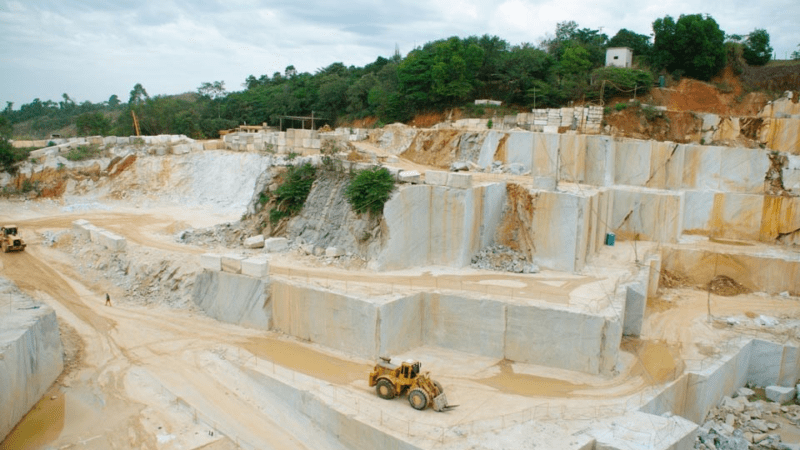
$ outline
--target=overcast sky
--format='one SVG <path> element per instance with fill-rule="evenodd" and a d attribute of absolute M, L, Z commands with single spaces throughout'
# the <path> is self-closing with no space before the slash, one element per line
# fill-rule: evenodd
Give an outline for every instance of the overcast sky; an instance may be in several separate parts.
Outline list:
<path fill-rule="evenodd" d="M 471 0 L 396 0 L 392 1 L 358 0 L 343 2 L 316 0 L 259 1 L 255 0 L 0 0 L 0 108 L 11 100 L 16 108 L 35 99 L 59 101 L 66 92 L 77 102 L 103 102 L 114 93 L 126 102 L 133 85 L 141 83 L 151 96 L 195 91 L 202 82 L 223 80 L 228 91 L 241 90 L 246 77 L 281 72 L 291 63 L 301 72 L 312 72 L 336 62 L 358 66 L 392 55 L 397 44 L 402 55 L 427 42 L 452 36 L 497 35 L 513 45 L 525 42 L 537 43 L 548 34 L 552 35 L 558 22 L 574 20 L 582 27 L 599 28 L 611 38 L 621 27 L 649 36 L 653 20 L 668 15 L 709 13 L 727 34 L 745 34 L 756 28 L 766 28 L 779 58 L 783 59 L 800 45 L 800 0 L 730 0 L 724 1 L 644 0 L 513 0 L 501 1 Z"/>

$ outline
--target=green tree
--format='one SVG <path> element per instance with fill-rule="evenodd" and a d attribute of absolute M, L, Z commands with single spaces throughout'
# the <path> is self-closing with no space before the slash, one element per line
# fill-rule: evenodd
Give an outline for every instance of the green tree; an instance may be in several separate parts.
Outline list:
<path fill-rule="evenodd" d="M 655 34 L 652 61 L 657 68 L 663 68 L 671 72 L 679 71 L 687 76 L 702 80 L 707 80 L 714 76 L 726 65 L 726 51 L 724 46 L 725 34 L 711 16 L 698 14 L 692 15 L 681 15 L 677 22 L 670 16 L 658 19 L 653 24 L 653 29 Z"/>
<path fill-rule="evenodd" d="M 120 105 L 121 102 L 119 98 L 116 94 L 114 94 L 109 97 L 109 99 L 107 103 L 109 107 L 113 109 Z"/>
<path fill-rule="evenodd" d="M 649 36 L 638 34 L 632 31 L 622 28 L 607 43 L 608 47 L 626 47 L 630 48 L 635 56 L 649 56 L 652 46 Z"/>
<path fill-rule="evenodd" d="M 798 50 L 795 51 L 791 54 L 791 58 L 794 60 L 800 60 L 800 44 L 798 44 Z"/>
<path fill-rule="evenodd" d="M 76 121 L 76 125 L 79 135 L 83 136 L 100 135 L 107 135 L 111 127 L 110 121 L 100 112 L 93 112 L 89 113 L 84 113 L 77 117 Z"/>
<path fill-rule="evenodd" d="M 568 75 L 577 75 L 585 73 L 591 68 L 592 64 L 589 58 L 590 56 L 589 51 L 580 46 L 572 46 L 566 49 L 559 63 L 559 69 L 561 73 Z"/>
<path fill-rule="evenodd" d="M 750 33 L 744 41 L 743 56 L 746 62 L 750 65 L 759 66 L 764 65 L 770 61 L 772 55 L 773 49 L 770 45 L 770 37 L 765 29 L 756 29 Z"/>
<path fill-rule="evenodd" d="M 130 92 L 130 96 L 128 104 L 131 106 L 139 104 L 150 98 L 145 89 L 141 84 L 142 83 L 137 83 Z"/>

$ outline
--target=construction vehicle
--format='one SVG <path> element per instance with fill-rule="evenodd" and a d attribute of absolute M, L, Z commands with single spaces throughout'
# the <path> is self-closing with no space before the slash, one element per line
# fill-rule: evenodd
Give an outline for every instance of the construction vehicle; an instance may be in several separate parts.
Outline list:
<path fill-rule="evenodd" d="M 6 253 L 14 251 L 22 251 L 25 249 L 26 245 L 22 238 L 18 235 L 18 231 L 16 225 L 6 225 L 0 228 L 0 247 Z"/>
<path fill-rule="evenodd" d="M 369 377 L 369 387 L 376 387 L 376 392 L 379 397 L 388 400 L 407 393 L 410 405 L 417 410 L 423 410 L 430 405 L 435 411 L 440 412 L 456 407 L 458 405 L 448 405 L 442 386 L 437 381 L 431 380 L 429 373 L 421 373 L 421 362 L 411 360 L 402 362 L 400 366 L 391 363 L 391 357 L 381 357 Z"/>

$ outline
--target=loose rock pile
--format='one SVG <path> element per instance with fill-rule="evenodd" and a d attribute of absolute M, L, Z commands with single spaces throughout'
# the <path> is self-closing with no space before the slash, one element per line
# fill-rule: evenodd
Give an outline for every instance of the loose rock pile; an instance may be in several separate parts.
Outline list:
<path fill-rule="evenodd" d="M 706 423 L 699 429 L 695 448 L 705 450 L 745 450 L 749 449 L 768 450 L 800 450 L 800 443 L 783 443 L 777 431 L 781 427 L 780 422 L 787 421 L 796 426 L 800 427 L 800 405 L 781 406 L 780 403 L 768 402 L 761 400 L 750 402 L 747 398 L 756 394 L 753 390 L 746 388 L 740 388 L 735 398 L 724 397 L 720 405 L 709 412 Z"/>
<path fill-rule="evenodd" d="M 518 252 L 502 245 L 496 245 L 482 249 L 479 254 L 473 257 L 471 263 L 471 267 L 478 269 L 491 270 L 518 273 L 538 273 L 540 270 L 537 265 L 529 262 L 525 256 Z"/>

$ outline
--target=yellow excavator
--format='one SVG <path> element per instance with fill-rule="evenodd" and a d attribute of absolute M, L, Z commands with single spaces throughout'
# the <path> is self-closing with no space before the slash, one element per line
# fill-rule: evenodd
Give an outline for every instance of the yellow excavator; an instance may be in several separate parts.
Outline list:
<path fill-rule="evenodd" d="M 399 366 L 391 363 L 391 357 L 380 357 L 369 377 L 369 387 L 376 387 L 376 392 L 379 397 L 389 401 L 399 395 L 408 394 L 408 400 L 411 406 L 418 410 L 423 410 L 431 405 L 435 411 L 442 412 L 454 408 L 459 405 L 449 405 L 442 386 L 437 381 L 431 380 L 429 373 L 421 373 L 421 362 L 411 360 L 402 362 Z"/>

